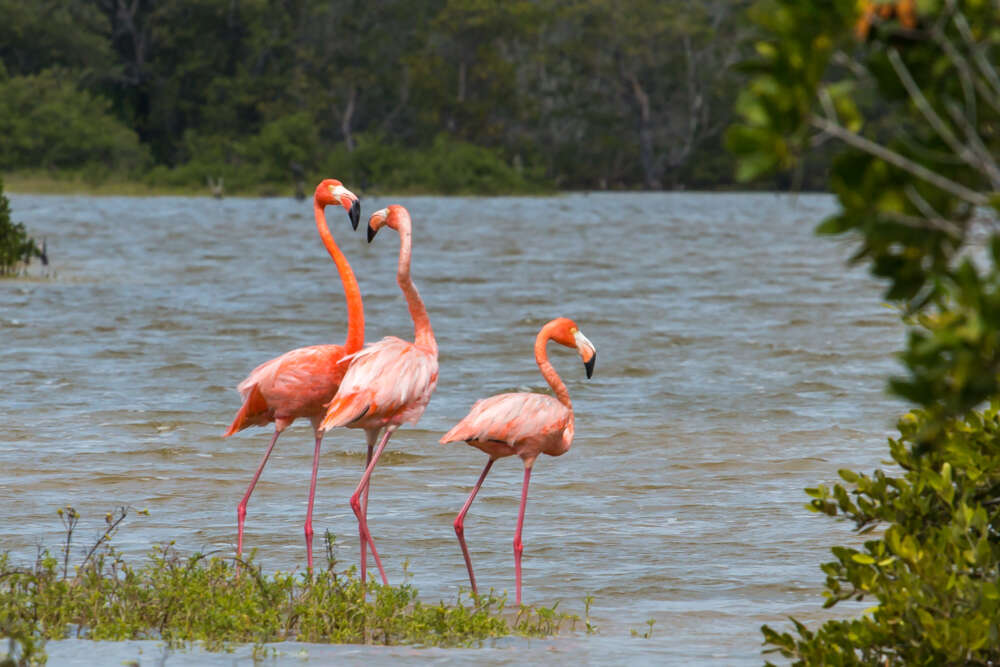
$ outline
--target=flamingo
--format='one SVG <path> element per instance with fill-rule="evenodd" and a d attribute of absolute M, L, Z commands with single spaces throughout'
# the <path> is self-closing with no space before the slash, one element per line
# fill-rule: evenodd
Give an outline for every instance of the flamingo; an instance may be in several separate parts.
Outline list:
<path fill-rule="evenodd" d="M 354 230 L 358 226 L 360 215 L 359 199 L 338 180 L 326 179 L 317 186 L 314 197 L 315 220 L 320 237 L 336 266 L 343 284 L 348 309 L 348 332 L 344 345 L 317 345 L 295 349 L 258 366 L 238 386 L 243 402 L 232 423 L 222 437 L 228 437 L 250 426 L 262 426 L 274 421 L 274 434 L 237 509 L 238 527 L 237 558 L 241 556 L 247 503 L 280 434 L 299 417 L 309 418 L 313 426 L 315 442 L 310 489 L 304 528 L 309 572 L 312 572 L 312 516 L 322 435 L 319 423 L 325 413 L 325 406 L 335 394 L 346 371 L 345 358 L 361 349 L 364 342 L 364 320 L 361 294 L 351 267 L 334 240 L 327 224 L 324 210 L 327 205 L 341 205 L 347 210 Z"/>
<path fill-rule="evenodd" d="M 584 363 L 587 378 L 591 377 L 596 359 L 596 349 L 571 319 L 557 318 L 546 323 L 537 335 L 534 347 L 535 359 L 543 375 L 555 394 L 555 398 L 548 395 L 535 393 L 511 393 L 501 394 L 477 401 L 466 416 L 440 439 L 441 444 L 463 441 L 485 452 L 489 459 L 472 491 L 453 523 L 464 557 L 474 596 L 478 593 L 470 557 L 464 537 L 464 518 L 493 464 L 499 458 L 517 454 L 524 462 L 524 475 L 517 526 L 513 544 L 515 561 L 516 604 L 521 605 L 521 582 L 522 530 L 525 513 L 529 480 L 534 462 L 540 453 L 558 457 L 570 449 L 574 434 L 574 414 L 567 388 L 548 360 L 546 345 L 549 340 L 578 350 Z"/>
<path fill-rule="evenodd" d="M 338 392 L 331 402 L 320 426 L 324 431 L 340 426 L 365 429 L 370 460 L 358 485 L 350 499 L 350 504 L 358 520 L 361 546 L 361 581 L 364 586 L 367 564 L 366 545 L 370 545 L 374 560 L 385 584 L 385 574 L 367 523 L 367 497 L 371 474 L 389 439 L 403 422 L 417 423 L 436 387 L 438 376 L 438 348 L 425 307 L 411 278 L 410 269 L 412 223 L 408 211 L 400 205 L 392 205 L 371 215 L 367 232 L 369 243 L 383 225 L 397 230 L 400 237 L 397 282 L 405 297 L 414 325 L 414 343 L 394 337 L 387 337 L 355 354 Z M 372 455 L 372 447 L 377 440 L 379 444 Z"/>

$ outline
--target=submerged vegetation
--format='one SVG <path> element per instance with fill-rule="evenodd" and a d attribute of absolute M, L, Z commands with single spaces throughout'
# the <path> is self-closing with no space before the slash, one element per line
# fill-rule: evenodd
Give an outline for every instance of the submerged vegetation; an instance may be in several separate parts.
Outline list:
<path fill-rule="evenodd" d="M 545 637 L 557 634 L 564 626 L 575 627 L 578 617 L 549 608 L 522 607 L 508 611 L 505 597 L 492 593 L 449 604 L 426 604 L 417 599 L 417 590 L 407 583 L 394 587 L 367 582 L 367 596 L 353 568 L 338 571 L 333 535 L 326 533 L 326 564 L 310 577 L 304 573 L 266 573 L 251 559 L 180 553 L 173 545 L 154 546 L 145 561 L 137 565 L 112 546 L 112 539 L 130 510 L 122 506 L 105 517 L 105 529 L 77 566 L 71 568 L 69 558 L 79 514 L 70 507 L 59 511 L 66 530 L 66 541 L 61 551 L 41 550 L 32 567 L 15 567 L 8 553 L 0 554 L 0 637 L 8 638 L 7 658 L 0 647 L 0 666 L 43 662 L 45 640 L 75 637 L 98 640 L 155 639 L 175 646 L 198 640 L 208 650 L 223 650 L 235 644 L 263 644 L 292 640 L 315 643 L 406 644 L 429 646 L 471 646 L 492 638 L 507 636 Z"/>

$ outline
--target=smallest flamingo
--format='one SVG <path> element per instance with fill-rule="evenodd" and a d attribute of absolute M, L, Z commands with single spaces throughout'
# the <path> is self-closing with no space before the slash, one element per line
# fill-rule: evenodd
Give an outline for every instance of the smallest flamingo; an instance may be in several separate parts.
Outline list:
<path fill-rule="evenodd" d="M 596 348 L 582 333 L 573 321 L 566 318 L 557 318 L 544 325 L 537 336 L 534 348 L 536 362 L 556 397 L 534 393 L 507 393 L 480 400 L 475 403 L 467 416 L 441 438 L 441 444 L 462 441 L 483 451 L 490 457 L 476 484 L 453 524 L 467 566 L 473 595 L 478 594 L 470 556 L 464 537 L 464 518 L 488 473 L 496 459 L 517 454 L 523 461 L 525 470 L 514 546 L 516 586 L 516 604 L 521 605 L 521 580 L 522 532 L 530 474 L 535 460 L 541 452 L 556 457 L 569 451 L 574 435 L 574 414 L 567 389 L 548 360 L 546 346 L 549 340 L 577 350 L 583 360 L 587 377 L 591 377 L 596 359 Z"/>

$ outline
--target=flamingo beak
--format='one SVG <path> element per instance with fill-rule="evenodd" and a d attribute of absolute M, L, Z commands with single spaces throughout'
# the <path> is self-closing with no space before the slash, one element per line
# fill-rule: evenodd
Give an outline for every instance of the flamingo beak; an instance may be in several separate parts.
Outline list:
<path fill-rule="evenodd" d="M 587 378 L 590 379 L 592 377 L 597 355 L 595 346 L 578 330 L 572 335 L 574 335 L 576 346 L 583 360 Z"/>
<path fill-rule="evenodd" d="M 378 230 L 385 222 L 388 216 L 388 208 L 384 208 L 373 213 L 369 219 L 367 230 L 367 239 L 369 243 L 373 240 Z"/>
<path fill-rule="evenodd" d="M 342 185 L 330 186 L 331 195 L 336 198 L 348 213 L 353 229 L 357 229 L 360 218 L 360 203 L 358 197 L 352 192 Z"/>
<path fill-rule="evenodd" d="M 352 225 L 352 229 L 356 230 L 358 227 L 360 219 L 360 204 L 359 200 L 354 200 L 350 208 L 349 213 L 349 217 Z"/>

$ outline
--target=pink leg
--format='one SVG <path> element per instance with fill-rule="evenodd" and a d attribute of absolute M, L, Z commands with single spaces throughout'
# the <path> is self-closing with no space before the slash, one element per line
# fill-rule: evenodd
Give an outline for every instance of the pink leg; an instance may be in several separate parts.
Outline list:
<path fill-rule="evenodd" d="M 478 595 L 477 588 L 470 557 L 464 537 L 464 518 L 495 460 L 496 459 L 490 458 L 468 498 L 453 523 L 454 529 L 459 541 L 463 554 L 469 575 L 472 591 L 474 595 Z"/>
<path fill-rule="evenodd" d="M 516 604 L 521 605 L 521 558 L 523 550 L 523 546 L 521 538 L 526 506 L 528 487 L 531 471 L 531 467 L 526 467 L 524 477 L 520 507 L 516 532 L 514 542 L 515 567 L 516 583 Z"/>
<path fill-rule="evenodd" d="M 322 435 L 316 435 L 310 489 L 307 507 L 307 513 L 304 528 L 307 552 L 307 558 L 308 570 L 311 575 L 313 569 L 312 546 L 313 531 L 312 524 L 312 517 L 315 492 L 317 481 L 318 465 L 321 447 Z"/>
<path fill-rule="evenodd" d="M 359 522 L 362 541 L 367 541 L 372 550 L 372 554 L 383 580 L 384 584 L 388 585 L 381 562 L 367 524 L 367 519 L 363 510 L 360 498 L 367 487 L 373 470 L 396 426 L 391 425 L 386 430 L 354 493 L 350 499 L 350 504 Z M 366 574 L 366 561 L 361 561 L 361 582 L 364 587 Z"/>
<path fill-rule="evenodd" d="M 247 503 L 252 493 L 266 463 L 281 432 L 276 428 L 275 432 L 244 495 L 237 508 L 238 528 L 237 559 L 241 557 L 242 551 L 243 537 Z"/>
<path fill-rule="evenodd" d="M 372 459 L 374 447 L 378 438 L 379 429 L 366 429 L 367 449 L 366 470 Z M 367 547 L 370 537 L 366 540 L 359 521 L 359 529 L 361 562 L 367 565 Z M 366 485 L 362 499 L 362 512 L 367 518 L 367 511 L 369 487 Z"/>

